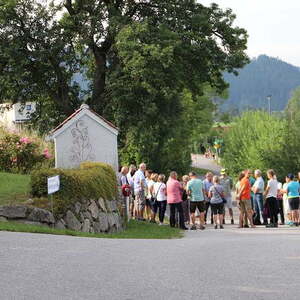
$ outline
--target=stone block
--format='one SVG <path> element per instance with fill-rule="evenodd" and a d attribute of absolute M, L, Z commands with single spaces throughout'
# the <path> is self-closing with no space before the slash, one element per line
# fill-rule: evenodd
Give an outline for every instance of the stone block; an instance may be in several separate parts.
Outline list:
<path fill-rule="evenodd" d="M 53 215 L 50 211 L 43 209 L 37 208 L 33 208 L 31 212 L 27 218 L 30 221 L 38 222 L 42 223 L 53 224 L 55 223 L 55 220 Z"/>
<path fill-rule="evenodd" d="M 66 224 L 64 220 L 62 219 L 61 219 L 57 221 L 55 225 L 55 228 L 58 229 L 63 229 L 61 230 L 66 229 Z"/>
<path fill-rule="evenodd" d="M 0 216 L 5 217 L 8 219 L 13 219 L 26 218 L 27 213 L 29 209 L 28 207 L 20 205 L 16 205 L 18 206 L 4 206 L 0 207 Z"/>
<path fill-rule="evenodd" d="M 66 226 L 69 229 L 77 231 L 80 231 L 81 227 L 81 224 L 73 213 L 69 210 L 68 210 L 64 220 L 65 220 Z"/>
<path fill-rule="evenodd" d="M 99 218 L 100 228 L 101 232 L 105 232 L 109 229 L 108 218 L 106 214 L 105 213 L 101 213 L 99 214 Z"/>
<path fill-rule="evenodd" d="M 99 198 L 98 201 L 100 209 L 104 212 L 108 212 L 107 211 L 105 203 L 105 200 L 103 198 Z"/>
<path fill-rule="evenodd" d="M 109 213 L 110 212 L 117 212 L 118 210 L 117 206 L 117 202 L 114 200 L 110 201 L 107 201 L 107 205 Z"/>
<path fill-rule="evenodd" d="M 99 209 L 95 201 L 93 200 L 92 200 L 90 205 L 89 206 L 89 211 L 90 211 L 93 218 L 95 221 L 98 217 L 99 213 Z"/>
<path fill-rule="evenodd" d="M 83 223 L 82 232 L 86 232 L 86 233 L 90 232 L 91 224 L 90 220 L 89 219 L 85 219 Z"/>

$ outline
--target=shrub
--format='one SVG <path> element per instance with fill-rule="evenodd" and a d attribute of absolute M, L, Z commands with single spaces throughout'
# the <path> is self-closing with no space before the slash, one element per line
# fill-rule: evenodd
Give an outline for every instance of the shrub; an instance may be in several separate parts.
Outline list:
<path fill-rule="evenodd" d="M 274 116 L 270 116 L 264 112 L 245 112 L 241 117 L 236 118 L 235 122 L 231 129 L 224 135 L 224 151 L 222 159 L 222 163 L 229 171 L 232 175 L 236 175 L 243 170 L 247 168 L 252 169 L 260 169 L 265 173 L 266 170 L 272 168 L 276 171 L 278 176 L 281 177 L 287 173 L 288 171 L 286 167 L 287 157 L 285 154 L 285 150 L 289 147 L 285 139 L 287 132 L 287 125 L 285 119 L 280 119 Z"/>
<path fill-rule="evenodd" d="M 2 128 L 0 134 L 0 170 L 8 172 L 17 173 L 29 173 L 32 169 L 45 163 L 49 164 L 53 163 L 51 151 L 48 147 L 42 148 L 40 139 L 36 139 L 16 133 L 12 133 L 7 131 Z"/>
<path fill-rule="evenodd" d="M 71 206 L 77 202 L 82 202 L 88 199 L 98 199 L 101 197 L 107 200 L 111 200 L 116 197 L 117 191 L 117 184 L 115 172 L 113 170 L 109 165 L 98 163 L 83 163 L 80 167 L 80 169 L 42 169 L 33 171 L 31 175 L 31 192 L 33 197 L 47 197 L 47 178 L 56 175 L 60 175 L 60 191 L 54 194 L 54 210 L 55 214 L 64 214 L 69 208 Z"/>

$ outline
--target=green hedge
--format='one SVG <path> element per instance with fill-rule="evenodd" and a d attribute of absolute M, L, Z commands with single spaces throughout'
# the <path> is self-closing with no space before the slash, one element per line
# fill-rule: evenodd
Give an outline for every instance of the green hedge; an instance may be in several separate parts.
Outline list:
<path fill-rule="evenodd" d="M 111 200 L 115 198 L 117 193 L 117 182 L 115 172 L 109 165 L 101 163 L 91 163 L 89 162 L 81 164 L 80 169 L 44 169 L 33 171 L 31 175 L 31 193 L 34 198 L 38 198 L 47 197 L 47 178 L 56 175 L 60 175 L 60 191 L 54 194 L 54 210 L 55 214 L 65 213 L 68 208 L 73 204 L 89 199 L 98 199 L 101 197 L 107 200 Z"/>

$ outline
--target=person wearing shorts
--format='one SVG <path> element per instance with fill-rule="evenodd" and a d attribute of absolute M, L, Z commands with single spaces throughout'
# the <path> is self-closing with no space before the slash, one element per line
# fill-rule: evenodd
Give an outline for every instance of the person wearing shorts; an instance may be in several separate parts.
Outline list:
<path fill-rule="evenodd" d="M 204 223 L 205 223 L 204 219 L 205 207 L 206 209 L 204 198 L 204 189 L 202 180 L 198 178 L 197 177 L 196 173 L 192 172 L 189 173 L 190 180 L 187 185 L 188 194 L 191 196 L 190 201 L 190 207 L 191 219 L 192 223 L 191 230 L 196 230 L 195 219 L 195 214 L 197 207 L 200 213 L 200 229 L 203 230 L 205 229 Z"/>
<path fill-rule="evenodd" d="M 138 172 L 137 170 L 133 178 L 134 184 L 135 204 L 135 208 L 137 212 L 137 219 L 141 221 L 145 221 L 144 217 L 143 219 L 145 204 L 146 200 L 145 193 L 146 185 L 146 181 L 144 173 L 146 169 L 146 164 L 142 163 L 139 167 Z"/>
<path fill-rule="evenodd" d="M 220 184 L 222 185 L 224 192 L 224 196 L 226 200 L 227 201 L 225 205 L 228 209 L 231 220 L 231 224 L 234 224 L 233 214 L 232 197 L 231 193 L 233 186 L 233 182 L 231 178 L 227 174 L 226 168 L 221 170 Z M 223 222 L 225 225 L 225 208 L 224 211 L 224 217 Z"/>
<path fill-rule="evenodd" d="M 220 179 L 218 176 L 214 176 L 213 179 L 213 186 L 210 187 L 209 194 L 212 212 L 213 212 L 214 224 L 214 228 L 217 229 L 218 227 L 217 221 L 219 220 L 219 225 L 220 229 L 224 229 L 223 225 L 224 209 L 224 205 L 223 201 L 224 195 L 224 191 L 222 185 L 220 185 Z"/>
<path fill-rule="evenodd" d="M 286 178 L 287 184 L 288 182 L 287 187 L 285 192 L 287 193 L 289 206 L 291 212 L 292 222 L 292 226 L 299 226 L 299 207 L 300 203 L 299 198 L 299 191 L 300 187 L 299 182 L 294 180 L 294 175 L 292 174 L 288 174 Z"/>
<path fill-rule="evenodd" d="M 243 227 L 244 215 L 246 215 L 250 223 L 252 228 L 254 228 L 253 219 L 252 217 L 253 215 L 251 204 L 251 185 L 249 179 L 249 172 L 250 171 L 246 170 L 242 173 L 244 173 L 244 177 L 241 179 L 240 184 L 239 193 L 237 196 L 238 202 L 239 200 L 240 216 L 239 228 Z"/>

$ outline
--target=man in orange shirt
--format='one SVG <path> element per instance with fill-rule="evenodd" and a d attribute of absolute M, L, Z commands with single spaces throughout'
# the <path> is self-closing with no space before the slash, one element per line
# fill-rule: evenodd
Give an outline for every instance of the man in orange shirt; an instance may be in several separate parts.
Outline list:
<path fill-rule="evenodd" d="M 251 185 L 249 179 L 249 170 L 245 170 L 244 173 L 245 173 L 245 177 L 241 180 L 239 193 L 238 197 L 239 201 L 240 213 L 240 226 L 238 227 L 242 227 L 244 216 L 245 214 L 249 220 L 250 223 L 252 228 L 256 227 L 254 226 L 252 216 L 253 214 L 251 206 Z"/>

